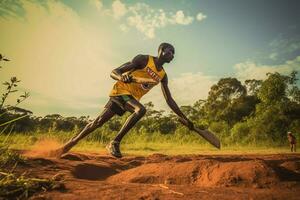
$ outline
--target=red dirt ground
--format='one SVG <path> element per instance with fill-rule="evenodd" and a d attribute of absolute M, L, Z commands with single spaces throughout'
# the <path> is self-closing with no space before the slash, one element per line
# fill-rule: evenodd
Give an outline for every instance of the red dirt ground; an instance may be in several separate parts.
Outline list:
<path fill-rule="evenodd" d="M 185 199 L 189 200 L 208 199 L 264 199 L 283 199 L 287 200 L 300 199 L 300 154 L 246 155 L 190 155 L 170 156 L 159 154 L 154 154 L 148 157 L 136 156 L 127 156 L 121 159 L 117 159 L 104 155 L 80 153 L 70 153 L 60 159 L 43 157 L 28 157 L 28 164 L 21 167 L 20 171 L 26 171 L 31 176 L 42 178 L 50 178 L 54 176 L 64 179 L 66 191 L 59 191 L 55 190 L 34 195 L 31 199 L 39 200 L 44 199 L 84 200 L 103 199 L 137 199 L 142 200 L 149 199 L 153 200 L 164 199 Z"/>

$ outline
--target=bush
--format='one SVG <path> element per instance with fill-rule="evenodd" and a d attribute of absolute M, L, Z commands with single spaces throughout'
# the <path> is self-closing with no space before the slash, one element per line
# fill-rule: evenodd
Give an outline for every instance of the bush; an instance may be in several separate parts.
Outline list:
<path fill-rule="evenodd" d="M 227 138 L 228 137 L 230 133 L 230 129 L 228 124 L 224 121 L 220 121 L 218 122 L 214 122 L 210 123 L 209 129 L 213 132 L 216 133 L 217 136 L 221 139 Z"/>
<path fill-rule="evenodd" d="M 236 144 L 240 144 L 244 143 L 247 137 L 249 136 L 250 128 L 247 123 L 248 122 L 239 122 L 234 125 L 230 132 L 231 132 L 231 138 L 230 138 L 232 142 Z"/>

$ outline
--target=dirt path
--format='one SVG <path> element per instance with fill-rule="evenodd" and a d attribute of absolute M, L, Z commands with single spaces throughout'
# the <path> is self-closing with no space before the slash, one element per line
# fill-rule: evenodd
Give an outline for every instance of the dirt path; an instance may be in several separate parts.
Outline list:
<path fill-rule="evenodd" d="M 48 178 L 55 175 L 63 178 L 65 183 L 66 191 L 53 191 L 35 195 L 30 199 L 52 199 L 77 200 L 108 199 L 186 199 L 190 200 L 197 199 L 278 199 L 300 199 L 300 154 L 252 155 L 215 155 L 211 156 L 205 155 L 171 156 L 156 154 L 147 157 L 135 156 L 125 157 L 121 159 L 116 159 L 109 156 L 95 154 L 69 153 L 62 159 L 34 157 L 29 157 L 28 164 L 20 169 L 30 175 L 42 178 Z"/>

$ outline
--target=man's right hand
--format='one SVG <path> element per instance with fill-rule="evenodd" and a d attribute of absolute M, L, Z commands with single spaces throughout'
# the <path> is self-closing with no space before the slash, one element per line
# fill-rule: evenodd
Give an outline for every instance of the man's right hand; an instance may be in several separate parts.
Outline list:
<path fill-rule="evenodd" d="M 124 74 L 122 75 L 120 80 L 125 83 L 129 83 L 132 82 L 132 76 L 129 74 Z"/>

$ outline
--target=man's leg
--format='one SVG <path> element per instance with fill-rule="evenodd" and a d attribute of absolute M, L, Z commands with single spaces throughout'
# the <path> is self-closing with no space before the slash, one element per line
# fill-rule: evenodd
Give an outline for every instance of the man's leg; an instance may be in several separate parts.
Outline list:
<path fill-rule="evenodd" d="M 293 144 L 291 142 L 290 147 L 291 152 L 293 152 Z"/>
<path fill-rule="evenodd" d="M 125 107 L 126 110 L 132 113 L 127 119 L 126 121 L 118 133 L 115 139 L 114 140 L 118 142 L 121 142 L 122 139 L 131 128 L 145 115 L 146 111 L 145 107 L 139 102 L 138 101 L 134 99 L 130 99 L 130 100 L 126 102 Z"/>
<path fill-rule="evenodd" d="M 107 108 L 105 108 L 103 112 L 92 122 L 86 125 L 82 131 L 71 139 L 63 146 L 60 153 L 59 154 L 61 155 L 67 152 L 74 146 L 82 139 L 92 132 L 96 129 L 100 127 L 106 122 L 114 116 L 115 114 L 109 107 Z"/>
<path fill-rule="evenodd" d="M 295 153 L 296 151 L 296 144 L 293 144 L 293 149 Z"/>
<path fill-rule="evenodd" d="M 122 139 L 131 128 L 145 115 L 146 111 L 145 107 L 139 102 L 138 101 L 134 99 L 129 99 L 124 106 L 125 110 L 126 110 L 132 113 L 128 118 L 118 133 L 115 139 L 109 144 L 108 149 L 111 154 L 116 157 L 122 157 L 122 155 L 119 148 L 119 145 Z"/>

